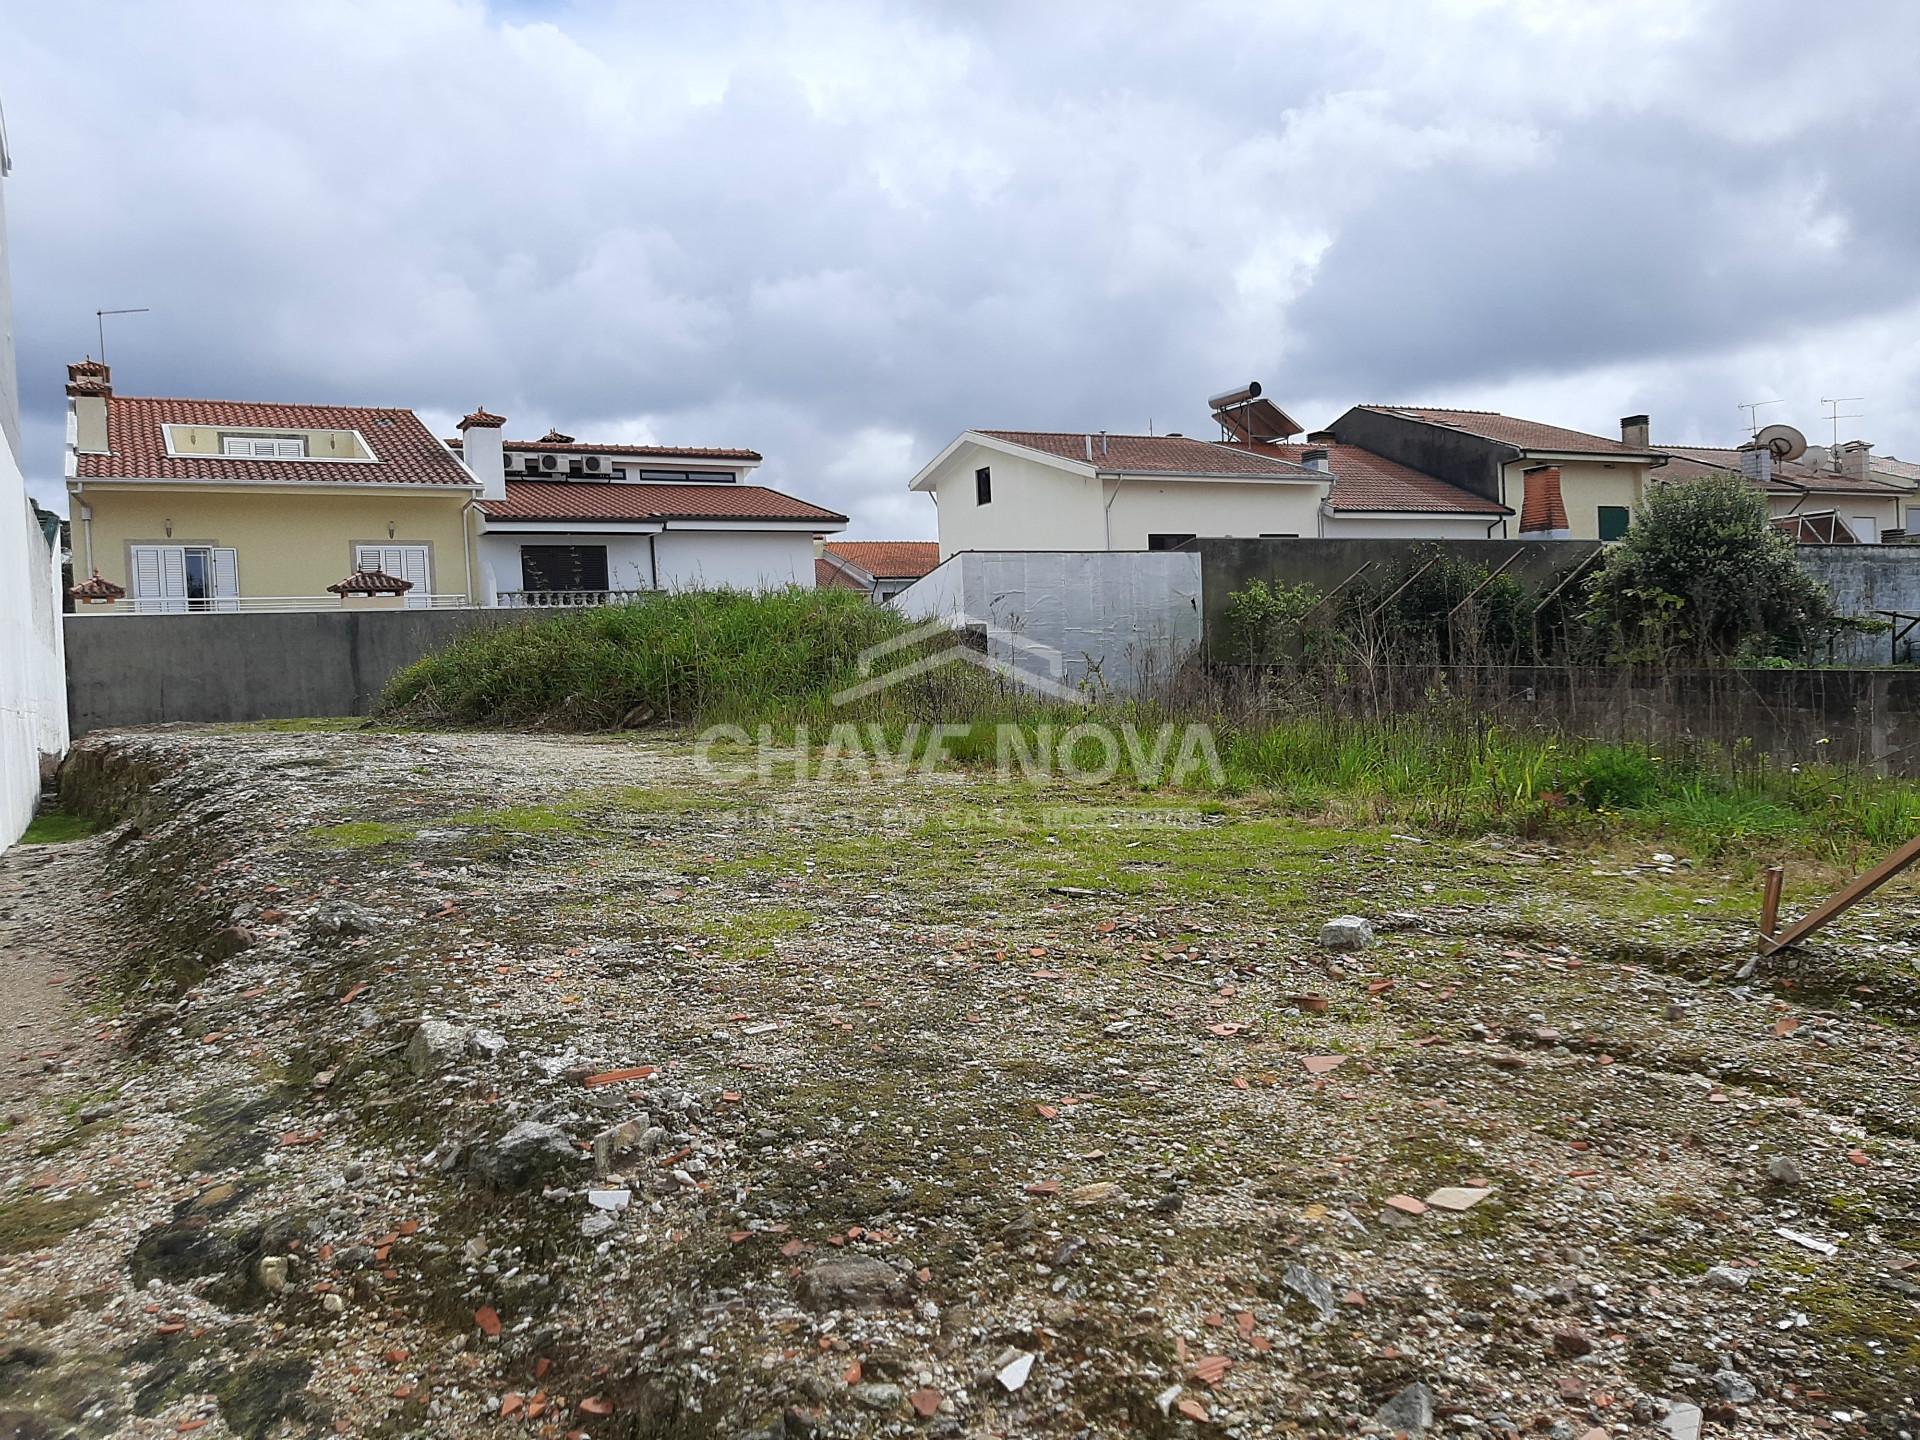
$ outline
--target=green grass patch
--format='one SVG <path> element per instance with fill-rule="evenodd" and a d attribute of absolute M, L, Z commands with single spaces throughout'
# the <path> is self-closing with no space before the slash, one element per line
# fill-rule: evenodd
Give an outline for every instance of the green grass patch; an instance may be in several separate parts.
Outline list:
<path fill-rule="evenodd" d="M 308 838 L 323 848 L 355 850 L 408 842 L 415 837 L 415 828 L 381 821 L 352 821 L 310 828 L 306 833 Z"/>
<path fill-rule="evenodd" d="M 56 808 L 43 809 L 35 816 L 21 837 L 20 843 L 28 845 L 51 844 L 64 844 L 83 839 L 97 832 L 100 827 L 96 821 L 86 816 L 75 814 Z"/>

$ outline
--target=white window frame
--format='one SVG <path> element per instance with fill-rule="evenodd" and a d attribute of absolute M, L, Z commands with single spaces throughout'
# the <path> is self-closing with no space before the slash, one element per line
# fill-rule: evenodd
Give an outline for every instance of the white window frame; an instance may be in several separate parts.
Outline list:
<path fill-rule="evenodd" d="M 134 544 L 129 547 L 129 596 L 137 613 L 198 613 L 239 610 L 236 549 L 207 544 Z M 188 553 L 204 554 L 210 594 L 197 600 L 187 594 Z"/>
<path fill-rule="evenodd" d="M 307 459 L 307 441 L 302 437 L 277 437 L 226 434 L 222 436 L 222 458 Z"/>

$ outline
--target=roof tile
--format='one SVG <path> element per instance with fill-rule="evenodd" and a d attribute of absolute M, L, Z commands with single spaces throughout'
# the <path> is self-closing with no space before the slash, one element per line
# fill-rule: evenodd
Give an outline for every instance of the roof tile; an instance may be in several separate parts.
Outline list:
<path fill-rule="evenodd" d="M 744 484 L 632 483 L 598 481 L 521 481 L 506 479 L 506 499 L 482 502 L 480 507 L 490 519 L 608 522 L 631 521 L 762 519 L 781 522 L 820 521 L 844 524 L 848 517 L 765 487 Z"/>
<path fill-rule="evenodd" d="M 1412 418 L 1533 451 L 1622 456 L 1647 454 L 1615 439 L 1489 411 L 1412 406 L 1370 405 L 1359 408 Z"/>
<path fill-rule="evenodd" d="M 1325 450 L 1335 479 L 1327 504 L 1337 512 L 1399 512 L 1433 514 L 1468 514 L 1498 516 L 1511 513 L 1508 507 L 1358 446 L 1341 443 L 1279 443 L 1260 446 L 1295 461 L 1307 450 Z"/>
<path fill-rule="evenodd" d="M 1317 472 L 1285 459 L 1182 436 L 1092 435 L 1092 461 L 1088 457 L 1089 438 L 1085 432 L 1039 432 L 1004 430 L 976 430 L 981 434 L 1082 464 L 1091 463 L 1105 471 L 1235 477 L 1265 476 L 1290 480 L 1316 477 Z"/>
<path fill-rule="evenodd" d="M 475 480 L 409 409 L 117 396 L 106 397 L 109 453 L 80 453 L 75 456 L 77 478 L 234 481 L 267 484 L 329 483 L 473 486 Z M 169 455 L 164 427 L 169 424 L 278 430 L 357 430 L 376 458 L 370 463 Z"/>
<path fill-rule="evenodd" d="M 936 542 L 885 541 L 851 542 L 829 542 L 824 548 L 830 553 L 850 561 L 878 579 L 920 578 L 939 565 L 939 546 Z"/>

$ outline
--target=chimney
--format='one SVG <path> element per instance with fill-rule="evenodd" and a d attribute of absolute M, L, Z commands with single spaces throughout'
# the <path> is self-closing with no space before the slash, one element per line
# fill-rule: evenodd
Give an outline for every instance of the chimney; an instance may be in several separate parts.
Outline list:
<path fill-rule="evenodd" d="M 1839 452 L 1839 471 L 1849 479 L 1862 482 L 1871 478 L 1871 443 L 1855 440 L 1844 443 Z"/>
<path fill-rule="evenodd" d="M 1300 457 L 1300 463 L 1305 466 L 1326 473 L 1331 473 L 1330 454 L 1326 448 L 1312 448 L 1303 451 Z"/>
<path fill-rule="evenodd" d="M 505 500 L 505 472 L 501 432 L 506 420 L 479 407 L 457 423 L 462 435 L 462 460 L 481 485 L 481 500 Z"/>
<path fill-rule="evenodd" d="M 1622 417 L 1620 421 L 1621 443 L 1631 449 L 1639 451 L 1651 450 L 1650 431 L 1650 417 L 1645 414 Z"/>
<path fill-rule="evenodd" d="M 1518 532 L 1523 538 L 1546 539 L 1570 539 L 1570 526 L 1561 490 L 1561 471 L 1559 466 L 1534 466 L 1523 471 L 1524 494 Z"/>
<path fill-rule="evenodd" d="M 74 419 L 75 447 L 77 453 L 104 454 L 109 452 L 107 402 L 112 393 L 109 367 L 88 357 L 81 362 L 69 365 L 66 391 Z"/>
<path fill-rule="evenodd" d="M 1085 453 L 1086 459 L 1089 463 L 1094 459 L 1093 436 L 1091 432 L 1085 433 Z"/>
<path fill-rule="evenodd" d="M 1773 479 L 1773 456 L 1770 447 L 1750 443 L 1739 450 L 1740 471 L 1743 475 L 1763 486 L 1771 483 Z"/>

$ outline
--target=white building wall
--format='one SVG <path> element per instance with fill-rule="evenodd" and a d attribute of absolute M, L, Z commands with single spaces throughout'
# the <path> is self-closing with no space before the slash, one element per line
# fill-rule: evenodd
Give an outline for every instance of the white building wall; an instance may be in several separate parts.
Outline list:
<path fill-rule="evenodd" d="M 669 529 L 655 538 L 660 587 L 668 590 L 715 589 L 766 590 L 795 585 L 814 588 L 814 547 L 810 532 L 724 531 L 678 531 Z"/>
<path fill-rule="evenodd" d="M 1022 670 L 1099 693 L 1135 694 L 1156 679 L 1168 677 L 1198 649 L 1201 639 L 1200 558 L 1197 552 L 1068 552 L 1025 551 L 959 553 L 888 603 L 911 619 L 986 628 L 987 654 Z M 1057 655 L 1058 674 L 1049 662 Z"/>
<path fill-rule="evenodd" d="M 31 820 L 41 787 L 42 756 L 57 758 L 67 749 L 68 734 L 57 552 L 49 546 L 28 502 L 19 457 L 18 410 L 6 252 L 5 214 L 0 200 L 0 849 L 14 843 Z M 0 177 L 8 172 L 5 135 L 0 129 Z"/>
<path fill-rule="evenodd" d="M 1266 535 L 1287 535 L 1309 538 L 1319 536 L 1320 508 L 1331 482 L 1158 481 L 1131 479 L 1120 482 L 1105 529 L 1107 543 L 1092 547 L 1116 550 L 1143 550 L 1152 534 L 1180 534 L 1224 538 L 1256 538 Z"/>
<path fill-rule="evenodd" d="M 943 559 L 959 551 L 1033 549 L 1104 550 L 1104 496 L 1098 478 L 1078 476 L 1041 461 L 968 443 L 960 447 L 935 476 L 933 492 L 937 505 L 940 552 Z M 976 471 L 983 466 L 991 471 L 992 501 L 986 506 L 976 502 Z"/>
<path fill-rule="evenodd" d="M 521 545 L 604 545 L 607 550 L 610 589 L 653 589 L 648 539 L 645 535 L 611 535 L 582 532 L 558 532 L 533 534 L 487 534 L 480 540 L 479 555 L 484 571 L 492 583 L 492 593 L 525 589 L 520 556 Z"/>

